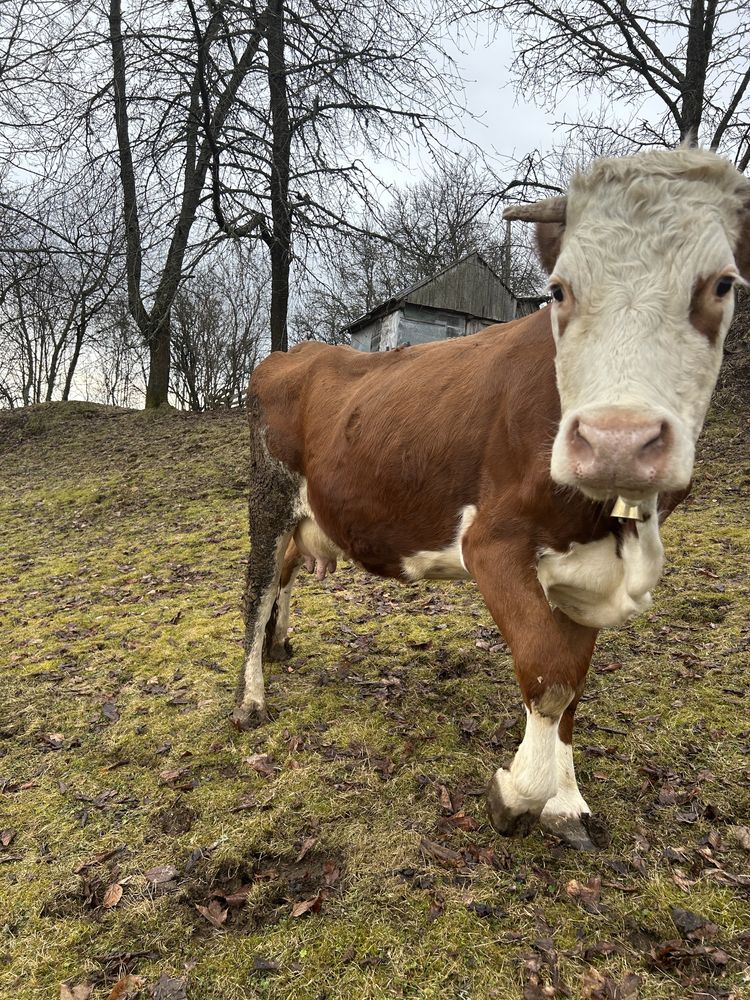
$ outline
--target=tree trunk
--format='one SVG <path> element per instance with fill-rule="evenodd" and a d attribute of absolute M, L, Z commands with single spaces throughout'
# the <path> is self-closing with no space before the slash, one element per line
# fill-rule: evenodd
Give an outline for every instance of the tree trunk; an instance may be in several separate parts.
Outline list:
<path fill-rule="evenodd" d="M 62 401 L 68 401 L 72 385 L 72 382 L 80 355 L 82 345 L 88 322 L 85 295 L 81 303 L 81 314 L 80 319 L 76 326 L 74 349 L 72 357 L 69 363 L 62 395 Z"/>
<path fill-rule="evenodd" d="M 275 239 L 270 249 L 271 265 L 271 298 L 270 313 L 271 351 L 288 351 L 288 333 L 287 322 L 289 290 L 290 256 L 287 242 L 286 247 Z"/>
<path fill-rule="evenodd" d="M 85 327 L 83 320 L 77 326 L 75 344 L 73 354 L 67 370 L 62 396 L 62 401 L 68 401 L 72 386 L 72 382 L 80 355 Z"/>
<path fill-rule="evenodd" d="M 686 53 L 685 76 L 682 91 L 680 131 L 680 139 L 697 147 L 703 114 L 704 94 L 707 69 L 713 43 L 713 35 L 715 19 L 715 4 L 710 0 L 707 5 L 705 0 L 692 0 L 690 12 Z"/>
<path fill-rule="evenodd" d="M 289 207 L 289 181 L 291 136 L 286 77 L 284 26 L 284 0 L 271 0 L 268 9 L 269 13 L 267 30 L 269 91 L 272 131 L 272 155 L 270 184 L 272 227 L 270 243 L 271 271 L 271 301 L 270 318 L 272 351 L 288 349 L 287 322 L 291 257 L 291 215 Z"/>
<path fill-rule="evenodd" d="M 155 322 L 148 335 L 149 359 L 149 373 L 146 394 L 145 409 L 157 408 L 168 404 L 169 382 L 171 355 L 170 317 L 168 315 L 160 321 Z"/>

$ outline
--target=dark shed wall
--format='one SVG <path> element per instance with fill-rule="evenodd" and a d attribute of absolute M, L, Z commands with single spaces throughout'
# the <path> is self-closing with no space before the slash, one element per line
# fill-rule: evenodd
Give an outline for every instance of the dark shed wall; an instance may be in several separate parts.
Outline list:
<path fill-rule="evenodd" d="M 466 335 L 466 321 L 464 316 L 451 313 L 447 313 L 408 304 L 403 311 L 403 315 L 398 325 L 398 346 L 411 345 Z"/>

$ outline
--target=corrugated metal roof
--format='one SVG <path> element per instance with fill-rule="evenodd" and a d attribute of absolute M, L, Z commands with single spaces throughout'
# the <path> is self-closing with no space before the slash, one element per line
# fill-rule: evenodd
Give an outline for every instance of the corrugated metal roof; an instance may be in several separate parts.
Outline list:
<path fill-rule="evenodd" d="M 354 333 L 371 322 L 400 308 L 407 303 L 453 312 L 497 322 L 508 320 L 513 316 L 515 298 L 499 276 L 487 263 L 479 252 L 475 251 L 457 260 L 430 277 L 421 280 L 398 294 L 378 305 L 343 328 L 342 332 Z"/>

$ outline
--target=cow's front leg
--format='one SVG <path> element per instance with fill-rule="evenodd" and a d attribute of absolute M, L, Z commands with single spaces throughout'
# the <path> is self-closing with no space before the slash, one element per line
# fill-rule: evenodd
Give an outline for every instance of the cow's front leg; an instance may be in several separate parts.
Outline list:
<path fill-rule="evenodd" d="M 567 702 L 573 697 L 573 692 L 564 685 L 539 693 L 536 698 L 530 698 L 526 708 L 526 727 L 524 737 L 509 768 L 497 769 L 488 789 L 488 807 L 491 821 L 496 830 L 505 835 L 526 835 L 539 819 L 546 805 L 557 796 L 559 789 L 559 778 L 557 754 L 558 726 Z"/>
<path fill-rule="evenodd" d="M 573 758 L 572 735 L 577 698 L 564 712 L 558 730 L 556 750 L 558 781 L 556 794 L 545 805 L 540 818 L 541 828 L 565 841 L 568 845 L 580 850 L 590 850 L 607 846 L 609 839 L 608 827 L 600 818 L 592 815 L 589 807 L 578 787 Z"/>
<path fill-rule="evenodd" d="M 575 777 L 562 736 L 572 734 L 572 713 L 581 693 L 595 644 L 596 630 L 578 625 L 560 613 L 552 610 L 536 577 L 533 544 L 515 539 L 492 540 L 481 523 L 475 524 L 467 534 L 463 550 L 465 560 L 499 628 L 509 645 L 526 709 L 526 734 L 510 766 L 498 769 L 488 787 L 488 810 L 493 827 L 503 835 L 525 835 L 538 821 L 547 807 L 553 813 L 558 805 L 572 823 L 573 813 L 578 818 L 589 810 L 582 797 L 574 806 L 571 791 Z M 576 846 L 593 846 L 567 838 L 560 824 L 555 832 Z"/>

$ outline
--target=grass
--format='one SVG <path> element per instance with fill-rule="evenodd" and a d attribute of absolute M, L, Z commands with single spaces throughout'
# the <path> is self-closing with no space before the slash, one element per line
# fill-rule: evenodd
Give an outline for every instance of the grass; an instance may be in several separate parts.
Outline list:
<path fill-rule="evenodd" d="M 94 997 L 106 998 L 126 970 L 143 977 L 143 996 L 162 974 L 186 982 L 188 997 L 202 1000 L 380 998 L 626 997 L 637 974 L 641 1000 L 750 996 L 748 856 L 732 831 L 750 815 L 748 699 L 750 545 L 748 423 L 739 413 L 715 413 L 704 437 L 693 494 L 663 530 L 669 565 L 651 612 L 622 630 L 602 634 L 575 736 L 579 781 L 592 807 L 608 819 L 613 843 L 601 854 L 577 855 L 537 832 L 523 841 L 503 841 L 491 832 L 479 794 L 496 765 L 510 758 L 521 735 L 521 710 L 509 658 L 472 584 L 400 586 L 345 566 L 323 584 L 303 578 L 293 606 L 294 658 L 268 672 L 270 724 L 250 734 L 238 734 L 227 723 L 241 651 L 240 593 L 246 552 L 246 431 L 241 414 L 147 414 L 83 404 L 51 404 L 0 416 L 0 667 L 3 679 L 0 733 L 0 996 L 22 1000 L 59 996 L 61 983 L 91 983 Z M 698 913 L 716 925 L 704 942 L 683 939 L 670 914 L 672 905 Z M 215 928 L 197 908 L 239 889 L 247 898 Z M 576 901 L 572 881 L 595 887 L 599 877 L 602 896 L 588 908 Z M 160 883 L 145 873 L 169 864 L 178 872 Z M 102 905 L 111 885 L 123 888 L 116 906 Z M 453 852 L 441 863 L 429 845 L 437 843 Z M 308 913 L 292 916 L 304 901 L 318 900 Z"/>

